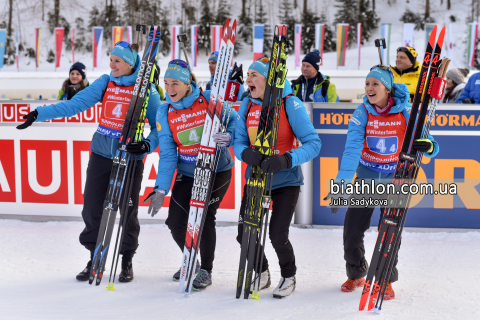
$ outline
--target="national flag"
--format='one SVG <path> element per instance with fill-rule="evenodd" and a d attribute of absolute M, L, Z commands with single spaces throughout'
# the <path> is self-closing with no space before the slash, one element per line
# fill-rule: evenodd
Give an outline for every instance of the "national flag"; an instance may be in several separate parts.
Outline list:
<path fill-rule="evenodd" d="M 127 39 L 128 43 L 132 44 L 132 28 L 131 26 L 127 26 Z"/>
<path fill-rule="evenodd" d="M 382 24 L 381 27 L 381 38 L 385 38 L 386 47 L 388 48 L 384 49 L 381 46 L 382 60 L 385 65 L 390 65 L 389 58 L 390 43 L 391 35 L 391 24 Z"/>
<path fill-rule="evenodd" d="M 301 65 L 301 61 L 300 57 L 301 51 L 302 29 L 302 25 L 300 24 L 296 24 L 295 27 L 295 67 L 300 67 Z"/>
<path fill-rule="evenodd" d="M 181 45 L 178 40 L 176 36 L 182 33 L 182 25 L 173 25 L 172 28 L 172 60 L 176 59 L 180 59 L 181 55 Z"/>
<path fill-rule="evenodd" d="M 94 27 L 92 28 L 93 36 L 93 67 L 96 68 L 100 68 L 102 64 L 102 56 L 103 34 L 103 27 Z"/>
<path fill-rule="evenodd" d="M 467 55 L 467 65 L 471 67 L 474 67 L 475 59 L 475 52 L 477 41 L 478 23 L 469 23 L 468 32 L 468 40 L 467 38 L 468 43 L 467 48 L 468 48 Z"/>
<path fill-rule="evenodd" d="M 112 27 L 113 43 L 112 47 L 115 46 L 116 43 L 123 40 L 123 27 Z"/>
<path fill-rule="evenodd" d="M 56 68 L 60 67 L 60 63 L 62 50 L 63 44 L 64 33 L 64 29 L 63 27 L 61 28 L 55 28 L 56 49 L 55 54 L 55 59 L 56 63 L 55 64 L 55 68 Z"/>
<path fill-rule="evenodd" d="M 361 48 L 362 30 L 362 25 L 363 24 L 359 23 L 357 25 L 357 38 L 358 56 L 358 67 L 360 67 L 361 61 Z"/>
<path fill-rule="evenodd" d="M 413 41 L 413 36 L 414 32 L 415 24 L 411 23 L 404 23 L 403 28 L 403 45 L 401 45 L 405 47 L 408 46 L 412 47 L 414 46 Z"/>
<path fill-rule="evenodd" d="M 262 24 L 255 24 L 254 27 L 253 51 L 253 61 L 255 61 L 263 57 L 264 34 L 264 25 Z"/>
<path fill-rule="evenodd" d="M 337 24 L 337 66 L 345 66 L 345 61 L 347 46 L 348 40 L 348 36 L 349 24 Z"/>
<path fill-rule="evenodd" d="M 223 32 L 223 26 L 219 25 L 212 25 L 211 28 L 211 52 L 218 51 L 220 48 L 221 41 L 221 37 Z"/>
<path fill-rule="evenodd" d="M 192 66 L 195 67 L 197 66 L 197 60 L 198 40 L 198 25 L 192 25 L 191 28 L 191 51 L 192 57 L 191 62 L 192 60 Z"/>
<path fill-rule="evenodd" d="M 41 32 L 41 28 L 36 28 L 35 31 L 35 58 L 36 68 L 40 67 L 39 66 L 40 56 L 40 44 Z"/>
<path fill-rule="evenodd" d="M 0 29 L 0 68 L 3 68 L 5 51 L 6 41 L 6 29 Z"/>
<path fill-rule="evenodd" d="M 323 24 L 316 24 L 315 27 L 315 48 L 319 50 L 321 59 L 320 64 L 322 67 L 323 63 L 323 57 L 324 45 L 325 25 Z"/>

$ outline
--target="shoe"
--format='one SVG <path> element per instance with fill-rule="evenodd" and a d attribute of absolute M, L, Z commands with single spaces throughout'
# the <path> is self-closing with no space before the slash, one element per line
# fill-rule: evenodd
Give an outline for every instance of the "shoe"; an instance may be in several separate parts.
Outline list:
<path fill-rule="evenodd" d="M 352 292 L 356 290 L 356 288 L 360 287 L 365 285 L 365 279 L 363 276 L 362 278 L 356 279 L 352 279 L 348 278 L 346 282 L 341 286 L 341 291 L 346 292 Z"/>
<path fill-rule="evenodd" d="M 271 279 L 269 270 L 267 268 L 267 270 L 261 273 L 260 283 L 259 290 L 262 290 L 267 288 L 270 287 L 271 283 Z M 255 283 L 259 284 L 258 283 L 258 278 L 259 274 L 257 274 L 257 275 L 254 279 L 251 284 L 251 289 L 252 293 L 253 291 L 256 287 L 254 287 Z"/>
<path fill-rule="evenodd" d="M 393 291 L 392 284 L 393 283 L 389 282 L 387 288 L 385 292 L 384 299 L 385 300 L 391 300 L 395 299 L 395 292 Z"/>
<path fill-rule="evenodd" d="M 122 256 L 122 268 L 121 272 L 119 276 L 119 282 L 131 282 L 134 278 L 133 268 L 132 261 L 132 256 L 124 254 Z"/>
<path fill-rule="evenodd" d="M 273 297 L 275 298 L 279 298 L 280 299 L 290 295 L 295 289 L 296 285 L 296 280 L 294 275 L 293 277 L 287 278 L 281 278 L 279 284 L 275 289 L 273 293 Z"/>
<path fill-rule="evenodd" d="M 205 289 L 208 286 L 212 285 L 212 277 L 210 273 L 203 269 L 200 269 L 195 278 L 192 285 L 193 285 L 193 289 L 196 291 L 201 291 Z"/>
<path fill-rule="evenodd" d="M 179 269 L 173 276 L 173 281 L 178 282 L 180 280 L 180 276 L 181 268 L 179 268 Z M 194 277 L 200 270 L 200 265 L 197 259 L 195 271 Z"/>
<path fill-rule="evenodd" d="M 82 271 L 76 276 L 76 280 L 81 281 L 85 281 L 89 280 L 90 272 L 91 274 L 91 269 L 92 261 L 90 260 L 87 264 L 83 271 Z"/>

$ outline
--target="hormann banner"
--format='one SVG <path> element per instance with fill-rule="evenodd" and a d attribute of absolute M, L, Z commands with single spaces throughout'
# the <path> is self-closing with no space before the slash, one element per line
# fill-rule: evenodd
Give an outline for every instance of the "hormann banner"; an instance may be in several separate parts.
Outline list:
<path fill-rule="evenodd" d="M 439 105 L 430 132 L 441 148 L 439 154 L 433 159 L 423 157 L 417 180 L 412 191 L 411 208 L 408 212 L 406 226 L 415 227 L 470 228 L 480 228 L 480 149 L 475 147 L 478 143 L 480 132 L 480 111 L 474 107 L 461 105 Z M 314 159 L 313 206 L 313 224 L 343 225 L 346 208 L 345 206 L 335 214 L 331 213 L 327 201 L 323 200 L 330 189 L 330 180 L 335 178 L 339 170 L 347 136 L 348 124 L 357 105 L 353 105 L 345 107 L 335 108 L 324 107 L 316 104 L 313 115 L 313 123 L 322 141 L 322 148 L 319 156 Z M 362 197 L 358 195 L 361 191 L 352 189 L 349 198 L 345 197 L 348 201 L 356 197 L 357 205 L 368 205 L 368 197 Z M 371 222 L 372 226 L 376 226 L 379 220 L 380 210 L 375 208 Z M 371 126 L 383 127 L 391 125 L 391 123 L 378 121 Z M 383 146 L 388 151 L 389 146 Z M 364 202 L 360 203 L 363 198 Z"/>
<path fill-rule="evenodd" d="M 75 117 L 53 120 L 48 123 L 37 123 L 24 130 L 17 130 L 14 126 L 24 121 L 21 117 L 37 107 L 44 105 L 39 102 L 1 103 L 0 126 L 0 214 L 64 216 L 81 216 L 83 201 L 83 192 L 90 153 L 90 142 L 103 109 L 101 105 L 96 105 Z M 229 189 L 222 202 L 217 215 L 217 221 L 238 221 L 238 214 L 245 180 L 243 177 L 246 166 L 237 160 Z M 158 149 L 143 160 L 145 164 L 140 196 L 139 218 L 152 219 L 147 213 L 148 205 L 142 202 L 154 188 L 160 156 Z M 170 197 L 166 197 L 165 205 L 154 219 L 166 219 Z M 148 133 L 149 127 L 147 124 L 145 137 Z"/>

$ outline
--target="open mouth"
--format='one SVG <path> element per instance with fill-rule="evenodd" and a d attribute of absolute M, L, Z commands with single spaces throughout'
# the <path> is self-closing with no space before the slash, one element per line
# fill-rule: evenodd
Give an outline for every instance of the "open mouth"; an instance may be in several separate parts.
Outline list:
<path fill-rule="evenodd" d="M 250 91 L 252 94 L 256 92 L 256 87 L 254 86 L 249 86 Z"/>
<path fill-rule="evenodd" d="M 170 98 L 172 98 L 176 97 L 177 93 L 173 94 L 169 94 L 170 96 Z"/>
<path fill-rule="evenodd" d="M 370 94 L 368 94 L 368 97 L 374 97 L 377 95 L 373 93 Z"/>

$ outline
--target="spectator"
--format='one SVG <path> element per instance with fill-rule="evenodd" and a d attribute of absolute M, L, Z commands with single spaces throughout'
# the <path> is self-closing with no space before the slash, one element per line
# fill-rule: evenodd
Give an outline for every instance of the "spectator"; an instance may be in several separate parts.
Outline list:
<path fill-rule="evenodd" d="M 416 50 L 412 47 L 406 46 L 408 47 L 399 47 L 397 50 L 396 61 L 395 59 L 396 67 L 391 67 L 394 77 L 394 83 L 402 83 L 406 85 L 408 90 L 410 94 L 410 101 L 412 101 L 417 85 L 419 79 L 421 66 L 420 62 L 416 61 L 417 55 Z"/>
<path fill-rule="evenodd" d="M 445 93 L 443 103 L 455 103 L 462 93 L 464 89 L 466 84 L 465 79 L 469 72 L 468 68 L 463 69 L 457 68 L 448 70 L 446 74 L 447 81 Z"/>
<path fill-rule="evenodd" d="M 339 101 L 335 85 L 330 82 L 330 77 L 322 74 L 319 70 L 319 66 L 321 61 L 320 53 L 318 50 L 314 50 L 306 55 L 302 61 L 302 68 L 301 66 L 302 75 L 296 80 L 292 81 L 292 87 L 294 88 L 295 94 L 302 102 L 329 102 L 334 103 Z"/>
<path fill-rule="evenodd" d="M 69 76 L 64 82 L 61 89 L 59 91 L 57 98 L 57 100 L 70 100 L 74 95 L 88 86 L 90 84 L 86 78 L 86 68 L 84 64 L 80 62 L 76 62 L 70 67 Z"/>
<path fill-rule="evenodd" d="M 211 75 L 211 79 L 210 80 L 207 84 L 206 86 L 206 90 L 211 90 L 211 88 L 218 59 L 218 51 L 214 51 L 211 55 L 208 60 L 209 66 L 209 70 Z"/>
<path fill-rule="evenodd" d="M 476 104 L 480 104 L 480 73 L 474 73 L 469 79 L 465 86 L 463 91 L 460 95 L 456 102 L 459 103 Z"/>

